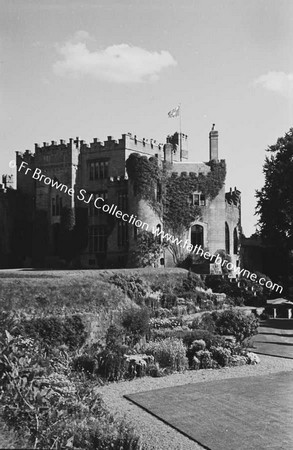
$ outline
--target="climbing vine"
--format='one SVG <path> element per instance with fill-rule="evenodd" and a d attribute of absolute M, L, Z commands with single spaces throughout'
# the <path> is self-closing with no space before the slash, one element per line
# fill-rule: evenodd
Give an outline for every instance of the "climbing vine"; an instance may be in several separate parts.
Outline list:
<path fill-rule="evenodd" d="M 210 172 L 206 175 L 201 173 L 197 174 L 192 172 L 188 174 L 184 171 L 179 175 L 173 172 L 170 177 L 166 177 L 165 185 L 164 206 L 164 224 L 174 233 L 181 234 L 183 230 L 188 229 L 192 221 L 196 218 L 201 218 L 201 207 L 193 204 L 191 196 L 193 192 L 198 192 L 204 194 L 206 199 L 213 200 L 218 194 L 224 184 L 226 175 L 226 166 L 224 161 L 217 162 L 213 161 L 207 163 L 211 168 Z"/>
<path fill-rule="evenodd" d="M 149 158 L 132 153 L 126 162 L 126 166 L 129 178 L 132 181 L 135 195 L 148 201 L 155 211 L 156 210 L 163 219 L 164 229 L 179 237 L 189 228 L 191 222 L 197 218 L 201 218 L 202 210 L 200 206 L 192 204 L 192 193 L 197 192 L 202 193 L 206 199 L 213 200 L 218 194 L 224 184 L 226 175 L 226 168 L 225 161 L 211 161 L 207 163 L 211 169 L 207 174 L 199 173 L 200 174 L 183 172 L 179 174 L 171 172 L 173 166 L 168 167 L 165 163 L 163 170 L 158 166 L 158 159 L 153 157 Z M 162 192 L 161 199 L 158 200 L 157 191 L 159 185 Z"/>
<path fill-rule="evenodd" d="M 155 211 L 157 211 L 160 216 L 161 212 L 161 207 L 160 202 L 157 201 L 157 188 L 162 181 L 163 172 L 158 165 L 158 160 L 155 156 L 148 159 L 146 156 L 141 156 L 136 153 L 132 153 L 126 161 L 126 167 L 128 175 L 133 184 L 134 193 L 137 197 L 148 201 Z"/>

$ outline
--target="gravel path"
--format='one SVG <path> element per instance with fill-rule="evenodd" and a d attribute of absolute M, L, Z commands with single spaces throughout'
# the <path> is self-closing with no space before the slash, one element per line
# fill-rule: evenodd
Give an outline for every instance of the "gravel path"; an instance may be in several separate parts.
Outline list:
<path fill-rule="evenodd" d="M 293 368 L 293 360 L 261 355 L 259 355 L 260 359 L 260 363 L 255 366 L 245 366 L 213 370 L 213 369 L 194 371 L 188 371 L 183 374 L 176 373 L 162 378 L 153 378 L 149 377 L 116 383 L 97 388 L 111 412 L 125 418 L 134 428 L 141 437 L 142 442 L 147 445 L 148 450 L 202 450 L 203 447 L 191 440 L 134 404 L 124 398 L 123 395 L 138 392 L 193 383 L 249 376 L 259 376 L 284 371 L 291 371 Z"/>

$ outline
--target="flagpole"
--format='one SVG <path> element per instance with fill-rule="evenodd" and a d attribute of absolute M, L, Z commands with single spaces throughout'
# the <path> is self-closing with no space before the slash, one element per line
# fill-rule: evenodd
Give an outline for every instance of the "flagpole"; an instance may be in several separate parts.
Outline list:
<path fill-rule="evenodd" d="M 179 138 L 180 154 L 180 161 L 182 161 L 182 133 L 181 124 L 182 126 L 181 121 L 181 103 L 179 103 L 179 131 L 180 135 Z"/>

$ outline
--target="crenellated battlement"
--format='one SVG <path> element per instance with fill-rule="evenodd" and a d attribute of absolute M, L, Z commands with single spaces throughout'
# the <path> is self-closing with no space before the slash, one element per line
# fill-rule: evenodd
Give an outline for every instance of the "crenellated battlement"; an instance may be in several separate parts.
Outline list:
<path fill-rule="evenodd" d="M 29 150 L 25 150 L 25 152 L 22 152 L 16 151 L 16 155 L 17 163 L 23 161 L 31 165 L 33 163 L 34 163 L 35 154 L 33 153 Z"/>
<path fill-rule="evenodd" d="M 159 153 L 163 150 L 163 143 L 158 143 L 155 139 L 139 138 L 131 133 L 123 134 L 122 133 L 122 137 L 117 140 L 110 136 L 107 137 L 107 140 L 103 141 L 95 137 L 92 142 L 89 144 L 83 141 L 80 141 L 81 144 L 80 149 L 82 153 L 90 150 L 99 151 L 119 149 L 124 149 L 128 150 L 135 151 L 152 154 Z"/>
<path fill-rule="evenodd" d="M 51 153 L 55 153 L 60 150 L 65 151 L 70 150 L 79 150 L 80 148 L 84 143 L 84 141 L 79 139 L 79 137 L 76 137 L 76 139 L 70 138 L 67 143 L 67 141 L 63 139 L 60 139 L 59 144 L 58 142 L 53 140 L 49 143 L 47 142 L 43 142 L 43 146 L 37 143 L 35 143 L 35 154 L 40 155 L 45 154 L 47 155 Z"/>
<path fill-rule="evenodd" d="M 230 188 L 229 192 L 225 193 L 225 200 L 227 205 L 235 206 L 239 207 L 241 203 L 241 193 L 235 186 L 233 191 L 231 187 Z"/>

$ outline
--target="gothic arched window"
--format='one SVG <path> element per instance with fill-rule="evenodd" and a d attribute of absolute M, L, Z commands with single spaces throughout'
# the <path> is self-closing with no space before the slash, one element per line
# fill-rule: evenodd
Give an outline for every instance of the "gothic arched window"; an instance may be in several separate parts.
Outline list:
<path fill-rule="evenodd" d="M 225 249 L 227 254 L 230 254 L 230 234 L 229 227 L 227 222 L 225 222 Z"/>
<path fill-rule="evenodd" d="M 191 243 L 193 246 L 197 245 L 203 247 L 204 245 L 204 230 L 202 226 L 200 225 L 193 225 L 191 228 Z"/>

